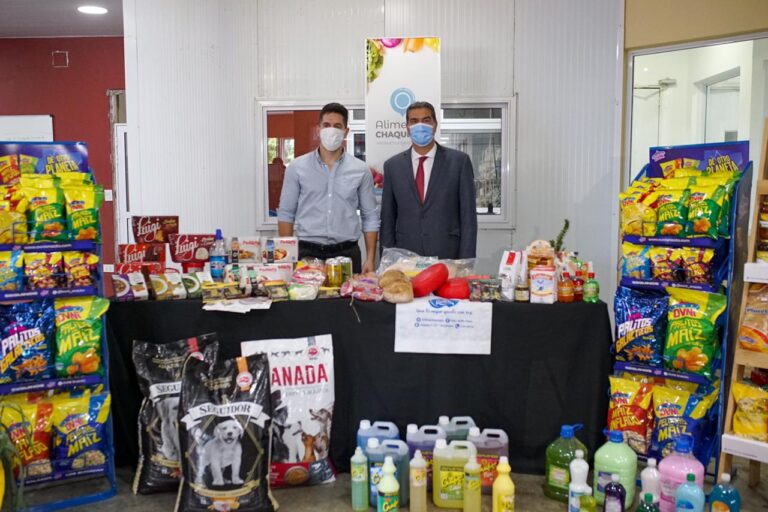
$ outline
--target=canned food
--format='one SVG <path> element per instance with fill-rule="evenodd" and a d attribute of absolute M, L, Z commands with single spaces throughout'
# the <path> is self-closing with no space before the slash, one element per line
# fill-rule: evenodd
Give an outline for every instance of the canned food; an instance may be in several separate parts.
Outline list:
<path fill-rule="evenodd" d="M 342 263 L 336 258 L 332 258 L 325 261 L 326 286 L 331 287 L 341 287 L 344 281 L 342 266 Z"/>
<path fill-rule="evenodd" d="M 340 262 L 342 267 L 343 283 L 351 279 L 353 275 L 353 263 L 351 258 L 347 257 L 340 257 L 336 259 Z"/>

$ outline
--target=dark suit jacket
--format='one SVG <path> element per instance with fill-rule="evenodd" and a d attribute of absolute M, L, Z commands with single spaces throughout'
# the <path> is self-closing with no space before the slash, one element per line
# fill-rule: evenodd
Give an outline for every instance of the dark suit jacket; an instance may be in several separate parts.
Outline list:
<path fill-rule="evenodd" d="M 428 185 L 424 205 L 420 202 L 416 188 L 410 148 L 406 151 L 393 156 L 384 163 L 384 188 L 382 197 L 380 239 L 382 248 L 403 248 L 425 256 L 436 256 L 442 259 L 455 259 L 472 258 L 476 257 L 477 217 L 473 169 L 469 156 L 462 152 L 438 145 Z"/>

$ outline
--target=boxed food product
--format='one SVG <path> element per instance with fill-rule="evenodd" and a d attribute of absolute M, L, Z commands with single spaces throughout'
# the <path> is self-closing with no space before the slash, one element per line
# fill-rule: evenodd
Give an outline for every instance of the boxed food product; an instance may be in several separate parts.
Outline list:
<path fill-rule="evenodd" d="M 187 295 L 186 289 L 182 280 L 182 275 L 177 272 L 167 272 L 162 274 L 150 275 L 150 282 L 153 296 L 155 300 L 172 300 L 185 299 Z"/>
<path fill-rule="evenodd" d="M 281 262 L 288 262 L 295 263 L 298 259 L 298 239 L 295 237 L 261 237 L 261 246 L 262 262 L 266 263 Z"/>
<path fill-rule="evenodd" d="M 190 234 L 169 234 L 171 257 L 174 262 L 182 264 L 184 271 L 190 271 L 193 269 L 202 270 L 210 255 L 210 251 L 215 239 L 215 235 L 209 234 L 202 235 Z"/>
<path fill-rule="evenodd" d="M 119 301 L 137 301 L 148 300 L 149 293 L 144 276 L 142 272 L 131 272 L 120 274 L 112 274 L 112 281 L 115 294 L 115 299 Z"/>
<path fill-rule="evenodd" d="M 523 260 L 523 253 L 519 251 L 504 250 L 499 267 L 499 277 L 501 281 L 501 299 L 507 301 L 514 301 L 514 296 L 515 288 L 520 277 L 520 272 Z"/>
<path fill-rule="evenodd" d="M 182 279 L 184 285 L 187 292 L 187 298 L 192 299 L 202 298 L 202 290 L 201 283 L 196 271 L 191 273 L 183 274 Z"/>
<path fill-rule="evenodd" d="M 115 267 L 115 273 L 122 274 L 137 272 L 144 273 L 146 276 L 163 273 L 164 269 L 163 265 L 159 262 L 135 262 L 131 263 L 118 263 Z"/>
<path fill-rule="evenodd" d="M 260 276 L 269 281 L 281 281 L 290 282 L 292 277 L 293 269 L 293 265 L 290 263 L 273 263 L 269 264 L 263 263 L 262 264 L 253 266 Z"/>
<path fill-rule="evenodd" d="M 258 237 L 238 237 L 240 249 L 239 250 L 239 263 L 258 263 L 262 262 L 262 256 L 261 239 Z"/>
<path fill-rule="evenodd" d="M 118 244 L 118 263 L 147 262 L 161 262 L 164 266 L 166 259 L 166 248 L 165 244 L 153 244 L 139 243 L 135 244 Z"/>
<path fill-rule="evenodd" d="M 530 270 L 530 303 L 537 303 L 552 304 L 556 302 L 556 285 L 555 276 L 556 272 L 554 266 L 537 266 Z"/>
<path fill-rule="evenodd" d="M 132 219 L 132 229 L 136 243 L 161 243 L 170 242 L 170 234 L 178 234 L 179 230 L 179 216 L 134 216 Z"/>

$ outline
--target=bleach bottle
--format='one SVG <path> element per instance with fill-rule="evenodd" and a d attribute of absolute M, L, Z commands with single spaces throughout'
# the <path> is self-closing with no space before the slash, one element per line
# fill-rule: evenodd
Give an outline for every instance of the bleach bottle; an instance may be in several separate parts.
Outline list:
<path fill-rule="evenodd" d="M 438 425 L 443 428 L 447 435 L 447 442 L 457 440 L 463 441 L 467 440 L 470 428 L 476 426 L 476 425 L 472 417 L 466 416 L 458 416 L 450 418 L 447 416 L 440 416 L 438 420 Z"/>
<path fill-rule="evenodd" d="M 476 457 L 476 450 L 473 444 L 467 441 L 453 441 L 449 444 L 443 439 L 436 441 L 433 457 L 433 500 L 436 506 L 443 508 L 462 508 L 464 495 L 464 467 L 471 457 Z"/>
<path fill-rule="evenodd" d="M 372 424 L 368 419 L 361 420 L 357 434 L 357 446 L 366 449 L 368 438 L 377 438 L 381 442 L 387 439 L 400 439 L 398 426 L 391 422 L 377 421 Z"/>
<path fill-rule="evenodd" d="M 605 488 L 611 481 L 611 476 L 617 473 L 620 482 L 626 491 L 626 498 L 625 503 L 633 503 L 635 494 L 637 470 L 637 454 L 624 441 L 622 431 L 611 431 L 609 439 L 595 454 L 594 471 L 594 492 L 596 501 L 600 504 L 605 503 Z"/>
<path fill-rule="evenodd" d="M 660 496 L 661 492 L 660 487 L 660 474 L 657 468 L 657 462 L 655 458 L 649 458 L 647 461 L 647 467 L 643 469 L 640 476 L 641 481 L 642 497 L 647 493 L 652 494 L 652 504 L 658 504 L 660 500 Z"/>
<path fill-rule="evenodd" d="M 394 476 L 398 479 L 400 492 L 399 499 L 400 506 L 408 503 L 409 499 L 409 462 L 410 464 L 408 446 L 404 441 L 387 439 L 380 444 L 385 457 L 392 457 L 396 470 Z"/>
<path fill-rule="evenodd" d="M 365 450 L 365 455 L 368 460 L 369 503 L 371 507 L 376 507 L 378 502 L 378 486 L 383 475 L 382 468 L 385 460 L 384 451 L 377 438 L 369 438 L 367 442 L 367 446 Z"/>
<path fill-rule="evenodd" d="M 659 464 L 659 468 L 661 487 L 660 512 L 675 512 L 675 499 L 678 487 L 687 481 L 687 474 L 694 474 L 696 484 L 703 489 L 704 477 L 704 466 L 692 454 L 692 442 L 690 436 L 682 435 L 675 441 L 675 451 L 663 459 Z"/>
<path fill-rule="evenodd" d="M 545 453 L 545 475 L 544 492 L 549 498 L 567 502 L 569 493 L 570 475 L 569 465 L 574 458 L 577 449 L 583 450 L 586 459 L 588 452 L 584 444 L 575 437 L 575 431 L 583 427 L 579 425 L 562 425 L 560 433 L 560 437 L 548 446 Z"/>
<path fill-rule="evenodd" d="M 481 472 L 482 490 L 483 494 L 491 494 L 492 490 L 493 482 L 496 476 L 496 467 L 501 456 L 509 456 L 509 442 L 507 434 L 503 430 L 497 429 L 485 429 L 481 432 L 478 427 L 471 427 L 467 439 L 474 444 L 477 450 L 477 457 L 481 467 Z"/>
<path fill-rule="evenodd" d="M 420 451 L 427 464 L 427 490 L 432 490 L 432 461 L 435 444 L 438 439 L 446 439 L 447 435 L 443 428 L 437 425 L 426 425 L 419 427 L 414 424 L 408 424 L 406 434 L 406 439 L 410 452 L 412 458 L 416 451 Z"/>
<path fill-rule="evenodd" d="M 710 508 L 710 512 L 740 512 L 741 499 L 739 494 L 735 487 L 730 482 L 732 477 L 727 473 L 722 473 L 720 483 L 713 488 L 709 496 Z"/>
<path fill-rule="evenodd" d="M 587 482 L 589 470 L 589 465 L 584 459 L 584 452 L 580 449 L 575 452 L 575 458 L 569 465 L 571 481 L 569 485 L 569 499 L 568 512 L 580 512 L 580 497 L 586 495 L 590 488 Z"/>

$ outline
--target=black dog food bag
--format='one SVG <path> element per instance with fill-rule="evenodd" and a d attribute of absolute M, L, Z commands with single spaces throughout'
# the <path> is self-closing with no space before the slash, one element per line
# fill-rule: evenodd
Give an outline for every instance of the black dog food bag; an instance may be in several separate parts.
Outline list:
<path fill-rule="evenodd" d="M 217 355 L 218 346 L 217 335 L 212 333 L 162 344 L 134 341 L 133 358 L 144 399 L 140 410 L 138 423 L 139 433 L 139 461 L 133 485 L 133 493 L 148 494 L 159 492 L 177 492 L 180 480 L 181 470 L 178 430 L 178 416 L 182 369 L 186 359 L 190 356 L 212 363 Z"/>
<path fill-rule="evenodd" d="M 182 479 L 176 508 L 177 512 L 237 511 L 242 512 L 273 512 L 277 505 L 271 495 L 268 481 L 271 420 L 269 366 L 266 354 L 255 355 L 210 363 L 190 358 L 186 362 L 182 377 L 179 417 L 179 430 L 182 458 Z"/>

